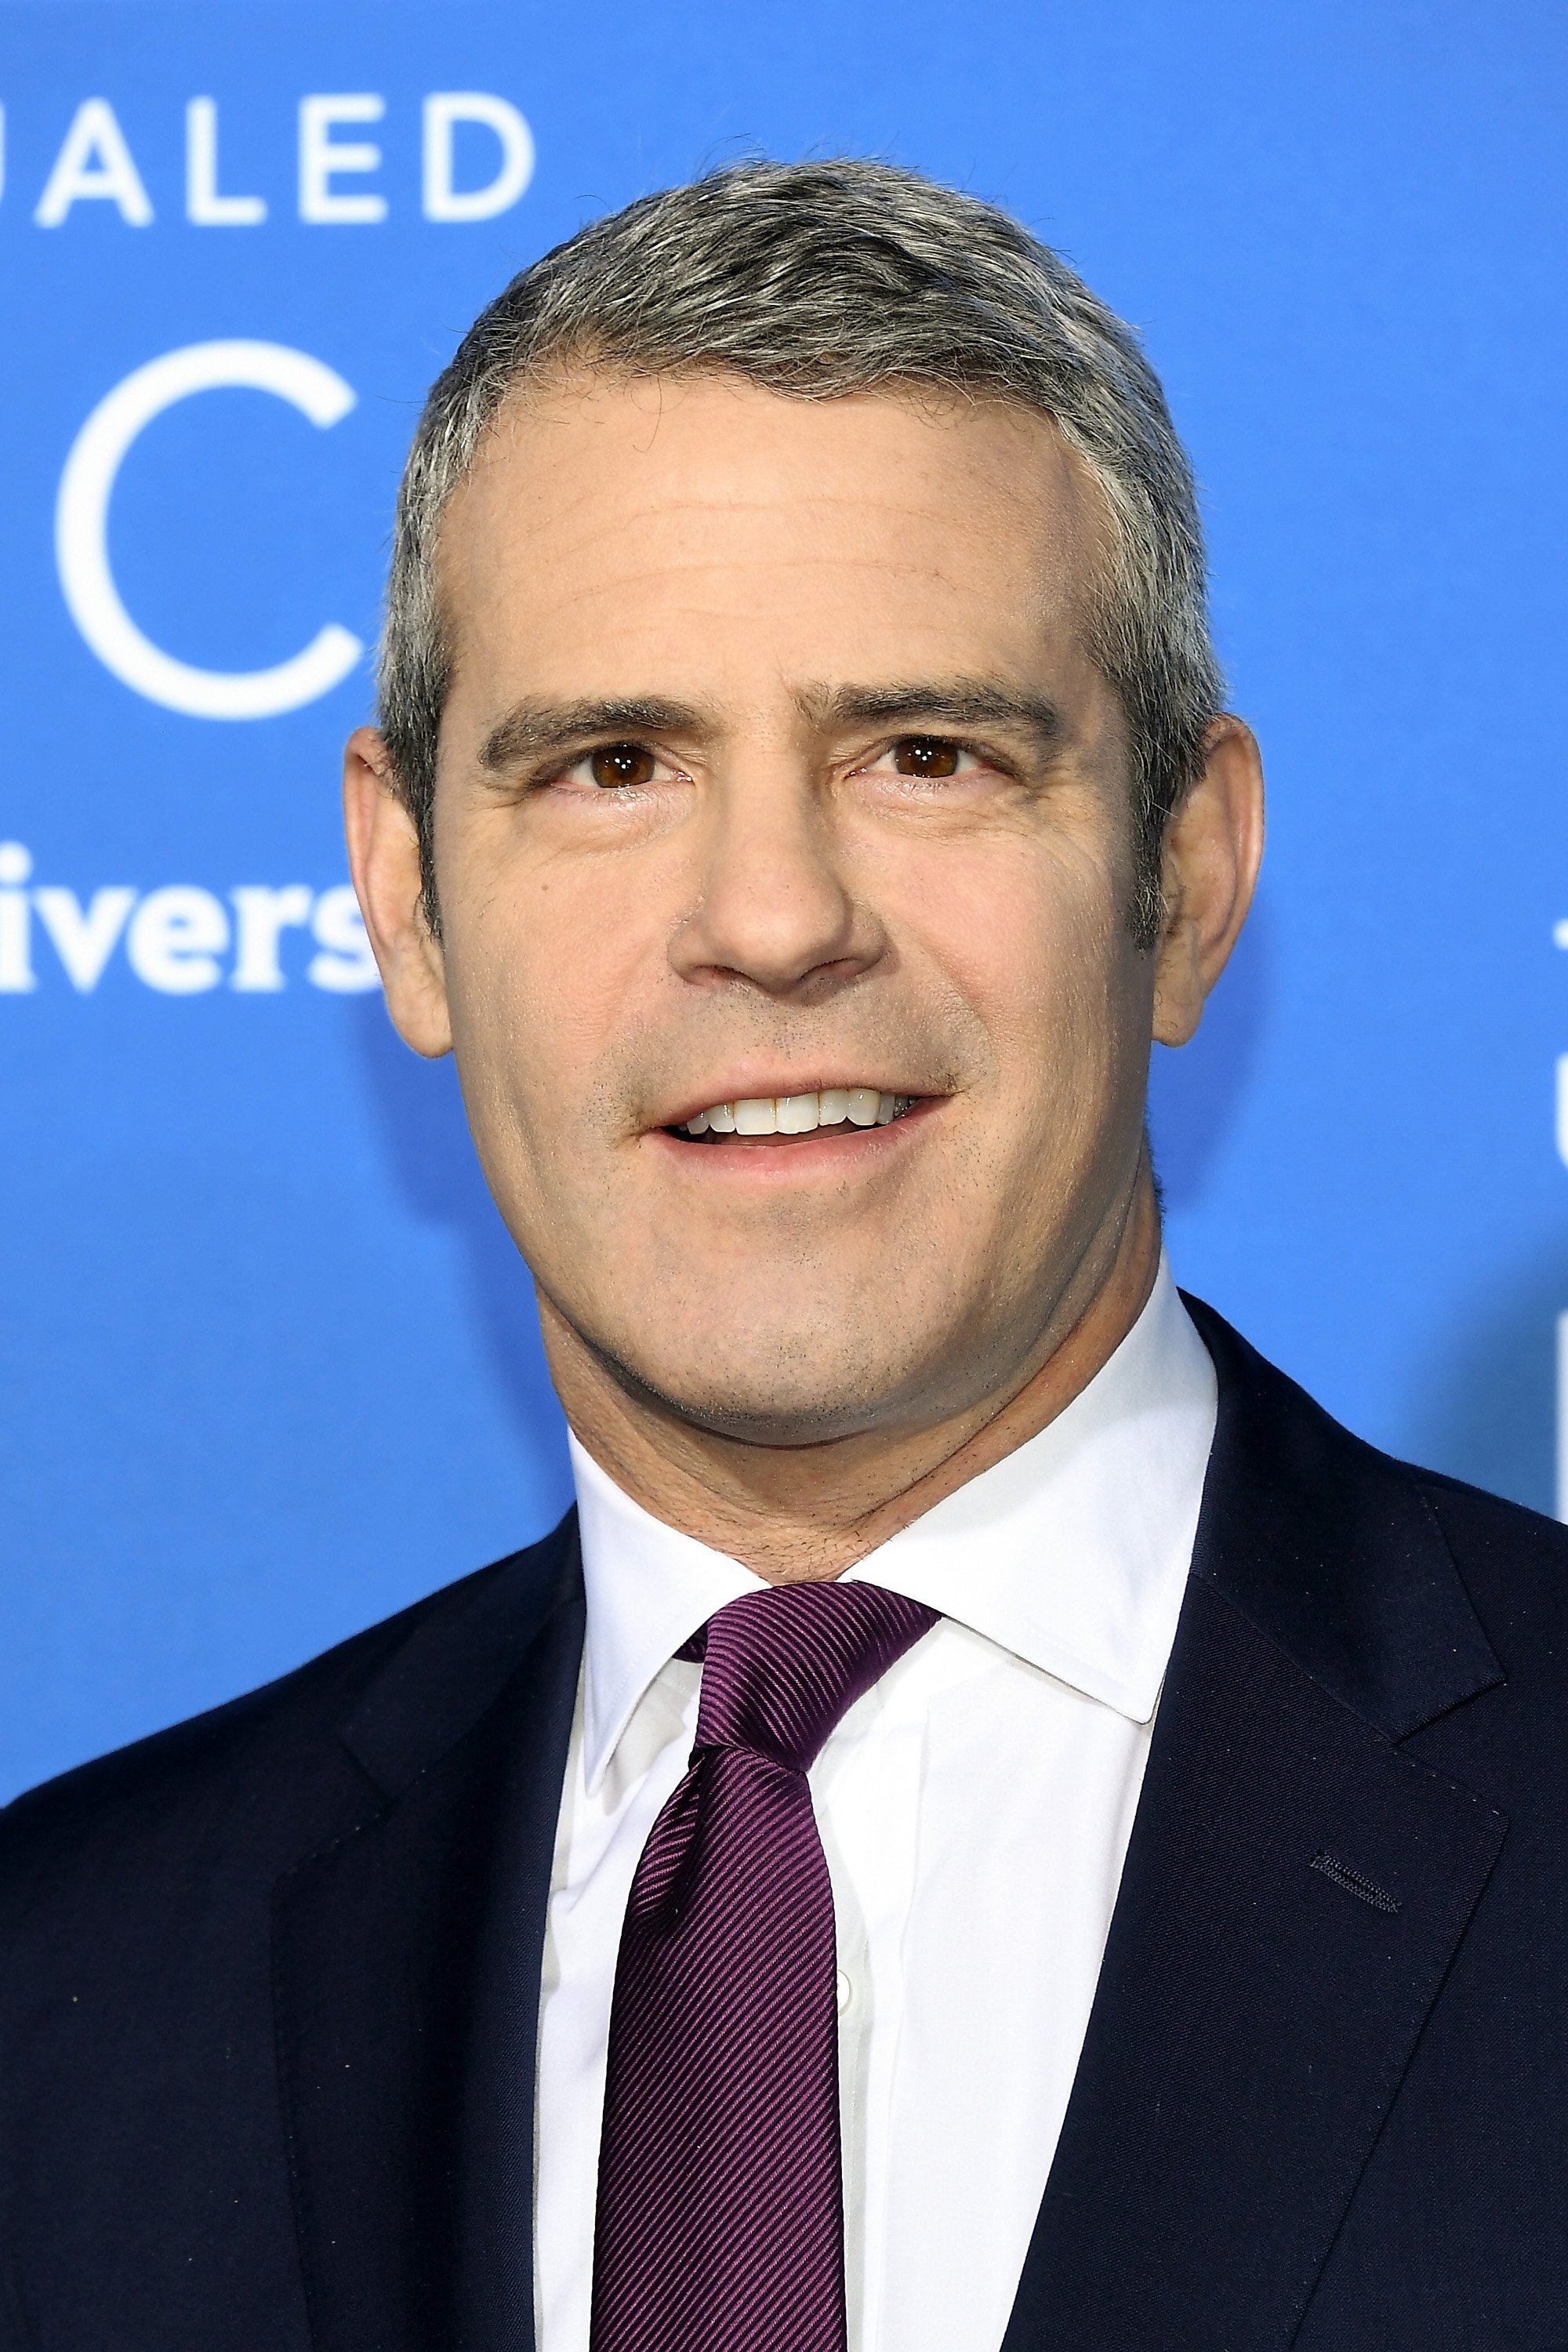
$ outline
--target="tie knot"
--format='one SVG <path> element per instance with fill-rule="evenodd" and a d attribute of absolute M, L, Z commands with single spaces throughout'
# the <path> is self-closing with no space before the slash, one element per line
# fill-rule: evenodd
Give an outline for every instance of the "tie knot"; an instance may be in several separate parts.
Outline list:
<path fill-rule="evenodd" d="M 757 1750 L 799 1771 L 807 1769 L 842 1716 L 936 1620 L 936 1612 L 900 1594 L 869 1584 L 836 1582 L 766 1587 L 723 1606 L 707 1623 L 696 1748 L 735 1747 Z"/>

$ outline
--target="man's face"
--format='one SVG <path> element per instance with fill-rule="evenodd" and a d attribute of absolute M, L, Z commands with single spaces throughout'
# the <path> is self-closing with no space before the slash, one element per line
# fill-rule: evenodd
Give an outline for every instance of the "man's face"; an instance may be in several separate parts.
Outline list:
<path fill-rule="evenodd" d="M 1008 407 L 874 396 L 805 403 L 726 381 L 575 384 L 512 404 L 444 520 L 440 581 L 456 662 L 441 740 L 434 835 L 446 1008 L 474 1134 L 490 1186 L 546 1300 L 603 1363 L 689 1421 L 771 1444 L 932 1423 L 1026 1376 L 1073 1279 L 1121 1223 L 1138 1162 L 1153 971 L 1127 929 L 1133 881 L 1125 740 L 1117 701 L 1085 652 L 1081 609 L 1102 541 L 1095 499 L 1047 424 Z M 799 1133 L 731 1132 L 728 1107 L 782 1099 Z M 875 1100 L 891 1123 L 858 1125 Z"/>

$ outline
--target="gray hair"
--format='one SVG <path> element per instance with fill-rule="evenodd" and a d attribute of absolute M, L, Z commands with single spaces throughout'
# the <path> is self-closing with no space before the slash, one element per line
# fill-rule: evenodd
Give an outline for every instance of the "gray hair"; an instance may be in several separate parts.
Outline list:
<path fill-rule="evenodd" d="M 1091 588 L 1086 619 L 1092 656 L 1119 697 L 1129 733 L 1136 866 L 1132 929 L 1142 944 L 1152 944 L 1163 919 L 1159 853 L 1166 822 L 1202 767 L 1204 738 L 1223 690 L 1208 630 L 1203 545 L 1192 476 L 1160 385 L 1135 337 L 1058 257 L 998 208 L 885 163 L 846 160 L 795 164 L 746 163 L 640 200 L 589 226 L 517 276 L 479 317 L 430 392 L 400 487 L 379 679 L 381 716 L 395 778 L 419 831 L 427 916 L 438 929 L 432 854 L 432 817 L 440 721 L 453 668 L 435 577 L 441 515 L 507 396 L 527 380 L 579 365 L 637 375 L 730 373 L 786 397 L 817 399 L 910 387 L 1007 399 L 1048 417 L 1097 485 L 1111 523 L 1111 551 Z"/>

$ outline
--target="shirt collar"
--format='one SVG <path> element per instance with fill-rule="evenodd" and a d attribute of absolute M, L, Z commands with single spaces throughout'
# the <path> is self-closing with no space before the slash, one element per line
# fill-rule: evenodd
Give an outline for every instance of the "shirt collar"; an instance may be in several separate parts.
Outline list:
<path fill-rule="evenodd" d="M 763 1584 L 753 1571 L 655 1518 L 617 1486 L 569 1431 L 568 1441 L 576 1490 L 586 1602 L 586 1638 L 584 1676 L 584 1766 L 588 1790 L 596 1790 L 626 1725 L 651 1681 L 668 1661 L 720 1607 Z"/>
<path fill-rule="evenodd" d="M 1098 1374 L 1051 1423 L 1011 1454 L 959 1488 L 847 1571 L 847 1578 L 872 1581 L 923 1602 L 1137 1722 L 1152 1719 L 1167 1664 L 1189 1570 L 1218 1403 L 1215 1370 L 1163 1258 L 1153 1289 L 1138 1320 Z"/>
<path fill-rule="evenodd" d="M 916 1599 L 1139 1723 L 1152 1717 L 1182 1602 L 1215 1423 L 1217 1393 L 1214 1369 L 1163 1259 L 1152 1292 L 1138 1320 L 1098 1374 L 1050 1424 L 858 1562 L 846 1575 Z M 628 1497 L 571 1435 L 586 1594 L 583 1759 L 588 1789 L 596 1790 L 637 1705 L 661 1667 L 715 1611 L 763 1581 L 745 1567 L 659 1521 Z"/>

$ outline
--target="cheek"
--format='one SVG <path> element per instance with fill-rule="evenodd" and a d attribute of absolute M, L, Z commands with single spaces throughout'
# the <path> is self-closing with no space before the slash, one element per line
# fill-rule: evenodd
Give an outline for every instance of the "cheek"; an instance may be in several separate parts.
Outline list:
<path fill-rule="evenodd" d="M 457 1057 L 488 1169 L 502 1163 L 519 1179 L 526 1167 L 542 1181 L 565 1163 L 584 1170 L 584 1145 L 594 1136 L 613 1137 L 625 1118 L 624 1089 L 614 1076 L 624 1065 L 627 1037 L 647 992 L 648 960 L 660 953 L 660 937 L 650 922 L 647 897 L 609 904 L 605 877 L 565 864 L 542 866 L 496 843 L 473 865 L 479 886 L 444 903 L 447 983 Z"/>
<path fill-rule="evenodd" d="M 1000 875 L 944 900 L 941 942 L 931 950 L 975 1015 L 987 1041 L 990 1072 L 974 1097 L 975 1179 L 1018 1241 L 1045 1223 L 1054 1225 L 1087 1186 L 1098 1201 L 1100 1181 L 1090 1171 L 1119 1171 L 1141 1134 L 1149 1032 L 1148 976 L 1129 931 L 1114 871 L 1098 870 L 1091 860 L 1012 864 L 1010 887 Z"/>
<path fill-rule="evenodd" d="M 1059 1077 L 1066 1064 L 1090 1066 L 1113 1056 L 1125 1019 L 1128 966 L 1136 961 L 1114 864 L 1067 844 L 1024 842 L 973 858 L 950 860 L 939 884 L 909 903 L 910 926 L 923 938 L 927 951 L 975 1011 L 1007 1061 L 1038 1068 L 1043 1077 Z"/>

